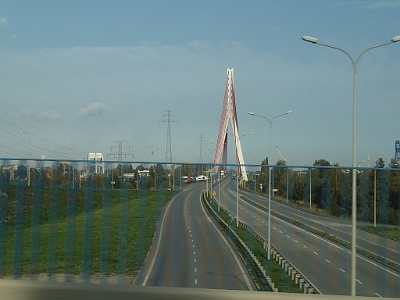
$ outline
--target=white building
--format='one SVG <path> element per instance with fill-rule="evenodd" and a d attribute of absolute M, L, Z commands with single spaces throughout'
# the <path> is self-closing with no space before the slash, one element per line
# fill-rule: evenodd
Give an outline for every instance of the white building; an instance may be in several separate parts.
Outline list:
<path fill-rule="evenodd" d="M 88 164 L 87 169 L 89 174 L 104 175 L 104 158 L 102 153 L 88 153 L 88 157 L 87 158 Z"/>
<path fill-rule="evenodd" d="M 139 170 L 138 173 L 139 173 L 139 177 L 148 177 L 149 175 L 149 170 Z"/>

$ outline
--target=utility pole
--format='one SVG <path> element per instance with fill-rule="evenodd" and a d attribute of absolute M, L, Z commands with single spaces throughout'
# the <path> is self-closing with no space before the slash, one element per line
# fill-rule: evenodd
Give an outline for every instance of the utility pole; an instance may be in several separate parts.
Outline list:
<path fill-rule="evenodd" d="M 172 120 L 173 117 L 176 118 L 176 116 L 171 114 L 172 111 L 170 110 L 166 110 L 167 114 L 166 114 L 162 116 L 163 120 L 159 120 L 165 124 L 167 124 L 167 133 L 166 152 L 166 162 L 172 163 L 172 155 L 171 136 L 171 123 L 180 123 L 176 120 Z"/>
<path fill-rule="evenodd" d="M 206 139 L 205 139 L 203 134 L 199 134 L 201 135 L 197 138 L 196 142 L 200 142 L 200 148 L 199 163 L 203 162 L 202 161 L 203 153 L 203 141 L 206 141 Z"/>
<path fill-rule="evenodd" d="M 172 120 L 172 117 L 177 117 L 171 114 L 171 110 L 166 110 L 167 114 L 162 116 L 163 120 L 159 121 L 167 125 L 167 133 L 166 152 L 166 162 L 169 162 L 171 166 L 171 175 L 174 176 L 174 165 L 172 165 L 172 155 L 171 136 L 171 123 L 180 123 L 176 120 Z M 174 178 L 172 178 L 172 186 L 174 183 Z M 168 186 L 171 186 L 170 182 Z"/>
<path fill-rule="evenodd" d="M 203 161 L 203 141 L 207 141 L 204 137 L 203 133 L 202 135 L 201 133 L 200 135 L 196 141 L 196 142 L 200 142 L 200 149 L 199 160 L 199 166 L 197 167 L 196 174 L 201 174 L 201 173 L 203 170 L 203 166 L 200 165 Z"/>

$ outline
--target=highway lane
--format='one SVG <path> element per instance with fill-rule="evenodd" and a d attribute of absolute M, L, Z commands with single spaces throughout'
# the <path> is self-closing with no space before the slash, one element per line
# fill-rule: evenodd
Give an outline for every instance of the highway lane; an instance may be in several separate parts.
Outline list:
<path fill-rule="evenodd" d="M 324 294 L 350 294 L 350 276 L 351 258 L 350 251 L 283 221 L 272 216 L 271 223 L 272 246 L 287 258 L 294 265 Z M 358 256 L 357 261 L 357 295 L 377 297 L 400 297 L 400 276 L 394 272 L 383 267 L 362 257 Z M 245 202 L 240 199 L 239 214 L 239 219 L 248 224 L 258 233 L 266 239 L 267 237 L 267 213 L 264 212 Z M 227 179 L 221 183 L 221 205 L 226 206 L 232 215 L 236 215 L 236 181 Z M 218 184 L 214 189 L 218 189 Z M 285 210 L 280 213 L 285 214 Z"/>
<path fill-rule="evenodd" d="M 204 183 L 195 183 L 188 186 L 169 203 L 161 220 L 158 232 L 143 268 L 137 277 L 135 284 L 140 285 L 174 287 L 207 288 L 237 290 L 254 290 L 254 285 L 243 263 L 230 244 L 217 228 L 205 212 L 200 199 L 201 192 L 204 187 Z"/>
<path fill-rule="evenodd" d="M 351 244 L 351 221 L 349 220 L 337 218 L 337 219 L 320 216 L 299 210 L 284 204 L 278 202 L 272 201 L 271 206 L 272 210 L 279 213 L 317 229 L 331 234 Z M 400 264 L 400 242 L 392 240 L 361 230 L 357 230 L 357 245 L 369 251 L 394 262 Z M 254 194 L 244 191 L 239 192 L 245 196 L 251 196 L 252 200 L 266 207 L 268 202 L 268 201 L 265 197 L 257 196 L 256 198 Z"/>

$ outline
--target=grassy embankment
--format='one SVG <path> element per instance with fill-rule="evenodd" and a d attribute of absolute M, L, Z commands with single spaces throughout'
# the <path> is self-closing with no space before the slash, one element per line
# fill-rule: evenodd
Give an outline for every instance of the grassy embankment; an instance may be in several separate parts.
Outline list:
<path fill-rule="evenodd" d="M 174 193 L 161 191 L 111 190 L 74 190 L 53 188 L 22 188 L 18 189 L 10 187 L 7 192 L 8 196 L 7 204 L 0 206 L 7 217 L 7 222 L 0 223 L 0 275 L 7 276 L 19 276 L 39 274 L 84 274 L 88 275 L 99 274 L 133 274 L 140 270 L 151 244 L 158 219 L 164 206 L 172 197 Z"/>

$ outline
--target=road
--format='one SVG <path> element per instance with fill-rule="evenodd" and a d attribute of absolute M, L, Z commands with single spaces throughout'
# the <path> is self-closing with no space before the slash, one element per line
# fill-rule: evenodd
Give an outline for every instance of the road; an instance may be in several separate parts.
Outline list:
<path fill-rule="evenodd" d="M 205 212 L 200 199 L 201 192 L 204 188 L 204 183 L 194 183 L 184 188 L 167 206 L 163 215 L 152 247 L 144 266 L 135 281 L 135 285 L 174 287 L 205 288 L 235 290 L 254 290 L 254 285 L 243 263 L 227 239 L 220 232 Z"/>
<path fill-rule="evenodd" d="M 310 214 L 281 203 L 273 201 L 271 204 L 272 208 L 271 209 L 276 212 L 298 221 L 306 225 L 333 235 L 351 244 L 351 221 L 344 219 L 337 219 Z M 396 241 L 373 234 L 367 232 L 363 230 L 357 230 L 357 245 L 362 248 L 366 249 L 371 252 L 386 259 L 400 264 L 400 243 Z M 252 196 L 252 200 L 262 205 L 267 206 L 267 199 L 264 197 L 254 197 L 254 194 L 243 191 L 241 193 L 245 196 Z"/>
<path fill-rule="evenodd" d="M 287 258 L 298 269 L 324 294 L 350 295 L 351 256 L 350 251 L 284 221 L 272 216 L 271 221 L 271 236 L 272 246 Z M 400 297 L 400 274 L 362 257 L 357 255 L 357 295 L 376 297 Z M 344 223 L 339 222 L 336 226 L 332 226 L 333 221 L 287 207 L 273 201 L 272 210 L 276 211 L 293 219 L 298 219 L 320 230 L 327 231 L 334 230 L 339 236 L 339 232 L 344 235 L 348 234 L 349 227 Z M 259 234 L 267 240 L 267 213 L 258 209 L 244 201 L 239 200 L 239 219 L 252 227 Z M 360 234 L 358 241 L 365 247 L 386 255 L 394 259 L 399 259 L 395 252 L 399 250 L 399 244 L 385 239 L 381 241 L 375 236 L 368 241 L 365 235 Z M 227 208 L 232 215 L 236 215 L 236 180 L 226 179 L 221 184 L 221 205 Z M 266 199 L 250 193 L 245 196 L 267 205 Z M 214 189 L 218 192 L 218 185 L 214 185 Z"/>

